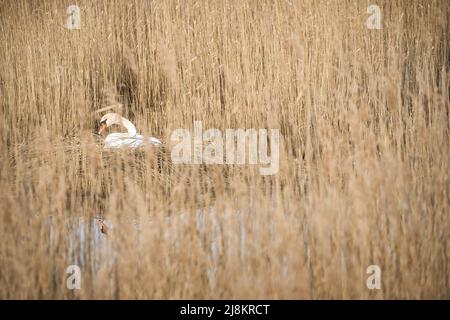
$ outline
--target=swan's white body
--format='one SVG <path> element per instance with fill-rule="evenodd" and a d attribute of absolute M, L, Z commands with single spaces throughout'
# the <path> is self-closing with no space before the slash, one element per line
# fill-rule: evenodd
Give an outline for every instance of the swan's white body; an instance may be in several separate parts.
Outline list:
<path fill-rule="evenodd" d="M 124 118 L 118 114 L 114 113 L 109 113 L 104 115 L 100 121 L 101 125 L 99 132 L 100 135 L 105 128 L 110 126 L 114 124 L 122 125 L 127 129 L 127 133 L 112 133 L 108 135 L 105 139 L 104 144 L 104 149 L 113 149 L 126 147 L 131 148 L 136 148 L 146 146 L 155 146 L 163 144 L 159 139 L 152 137 L 145 137 L 137 133 L 136 127 L 128 120 Z"/>
<path fill-rule="evenodd" d="M 135 148 L 147 145 L 158 145 L 162 144 L 161 141 L 156 138 L 152 137 L 145 137 L 139 134 L 137 134 L 131 137 L 126 134 L 120 133 L 110 133 L 105 139 L 104 148 L 119 148 L 126 147 Z"/>

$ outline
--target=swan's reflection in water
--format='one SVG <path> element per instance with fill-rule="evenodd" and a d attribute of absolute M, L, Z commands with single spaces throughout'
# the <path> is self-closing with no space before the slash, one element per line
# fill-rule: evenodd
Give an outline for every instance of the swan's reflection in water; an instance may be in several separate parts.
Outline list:
<path fill-rule="evenodd" d="M 146 249 L 151 241 L 157 245 L 162 244 L 164 249 L 171 251 L 156 258 L 169 270 L 174 268 L 178 269 L 178 256 L 187 252 L 180 252 L 186 250 L 185 241 L 192 241 L 201 248 L 201 253 L 209 262 L 205 270 L 211 290 L 215 288 L 215 280 L 221 258 L 225 254 L 232 254 L 237 257 L 237 263 L 241 263 L 243 268 L 248 262 L 247 250 L 258 248 L 260 238 L 268 236 L 274 242 L 280 237 L 272 221 L 264 221 L 250 218 L 242 212 L 216 214 L 216 209 L 202 209 L 190 214 L 185 213 L 164 218 L 163 220 L 131 221 L 113 224 L 109 221 L 104 222 L 108 227 L 108 234 L 102 233 L 98 219 L 75 218 L 69 225 L 68 248 L 67 258 L 69 264 L 76 264 L 83 268 L 88 268 L 95 273 L 101 268 L 112 270 L 116 265 L 119 254 L 126 253 L 126 259 L 130 260 L 139 273 L 141 268 L 141 256 L 151 253 Z M 280 260 L 282 267 L 280 271 L 284 278 L 288 273 L 288 265 L 284 255 Z M 125 237 L 128 246 L 124 250 L 124 241 Z M 198 235 L 192 240 L 193 234 Z M 125 223 L 129 224 L 126 228 Z"/>
<path fill-rule="evenodd" d="M 242 212 L 236 212 L 232 214 L 224 214 L 218 215 L 214 209 L 203 209 L 189 215 L 185 213 L 165 218 L 159 221 L 150 221 L 142 222 L 130 221 L 125 223 L 133 224 L 133 232 L 129 232 L 130 228 L 121 229 L 120 224 L 114 225 L 109 221 L 104 221 L 108 229 L 108 234 L 102 233 L 99 220 L 94 218 L 90 219 L 82 218 L 72 220 L 68 225 L 68 250 L 67 257 L 68 263 L 77 265 L 82 268 L 89 267 L 94 273 L 101 268 L 112 269 L 117 260 L 118 246 L 123 243 L 118 242 L 126 236 L 133 244 L 128 258 L 136 259 L 135 266 L 139 270 L 141 262 L 139 255 L 143 253 L 142 249 L 146 244 L 144 237 L 149 235 L 148 230 L 156 232 L 159 236 L 150 238 L 164 242 L 169 248 L 173 248 L 172 254 L 159 257 L 167 268 L 178 264 L 172 257 L 177 257 L 183 249 L 182 243 L 186 240 L 187 232 L 192 232 L 194 226 L 194 233 L 198 235 L 198 245 L 202 247 L 201 253 L 208 255 L 209 265 L 206 275 L 213 289 L 215 281 L 215 276 L 218 266 L 220 254 L 224 252 L 224 245 L 229 250 L 237 251 L 238 256 L 243 259 L 246 253 L 247 232 L 244 221 L 244 216 Z M 255 223 L 251 229 L 255 232 L 259 225 Z M 127 232 L 127 234 L 117 234 L 122 232 Z M 144 227 L 146 232 L 142 232 Z"/>
<path fill-rule="evenodd" d="M 79 218 L 80 219 L 75 219 L 68 224 L 68 250 L 67 257 L 72 263 L 84 268 L 87 264 L 88 256 L 92 267 L 96 270 L 105 264 L 112 267 L 115 261 L 114 241 L 101 231 L 99 220 L 94 218 L 89 219 Z"/>

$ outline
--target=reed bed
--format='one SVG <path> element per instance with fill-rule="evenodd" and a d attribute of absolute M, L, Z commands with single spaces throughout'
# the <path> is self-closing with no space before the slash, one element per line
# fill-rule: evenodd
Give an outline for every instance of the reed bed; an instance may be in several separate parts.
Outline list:
<path fill-rule="evenodd" d="M 81 30 L 66 29 L 68 1 L 1 1 L 0 13 L 0 298 L 5 299 L 337 299 L 450 299 L 449 268 L 450 246 L 450 191 L 449 32 L 450 2 L 446 0 L 376 0 L 382 11 L 382 30 L 369 30 L 366 25 L 368 5 L 376 4 L 366 0 L 184 1 L 79 1 Z M 177 128 L 192 129 L 194 120 L 202 121 L 205 128 L 272 128 L 281 130 L 279 173 L 263 177 L 254 165 L 176 165 L 170 160 L 171 134 Z M 102 150 L 102 138 L 95 134 L 101 114 L 94 111 L 112 104 L 120 106 L 115 110 L 135 123 L 141 133 L 163 139 L 167 149 L 109 152 Z M 366 268 L 376 264 L 382 269 L 382 289 L 368 290 Z M 79 265 L 82 277 L 80 290 L 66 288 L 67 266 Z M 98 219 L 108 224 L 108 235 L 99 232 Z"/>

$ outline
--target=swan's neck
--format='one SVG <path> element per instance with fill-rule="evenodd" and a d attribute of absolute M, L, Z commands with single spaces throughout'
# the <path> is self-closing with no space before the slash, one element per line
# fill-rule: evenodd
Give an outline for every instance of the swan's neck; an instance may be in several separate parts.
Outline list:
<path fill-rule="evenodd" d="M 128 130 L 127 135 L 129 135 L 131 137 L 136 135 L 137 131 L 135 126 L 128 120 L 122 117 L 121 121 L 123 126 Z"/>

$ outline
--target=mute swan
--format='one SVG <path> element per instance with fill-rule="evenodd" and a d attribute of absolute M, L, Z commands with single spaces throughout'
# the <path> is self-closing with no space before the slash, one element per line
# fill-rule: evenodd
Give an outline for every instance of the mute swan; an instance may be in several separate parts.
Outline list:
<path fill-rule="evenodd" d="M 101 118 L 99 132 L 100 136 L 106 128 L 114 124 L 122 125 L 126 128 L 128 132 L 124 133 L 112 133 L 108 135 L 105 139 L 104 144 L 104 148 L 114 148 L 129 147 L 134 148 L 143 146 L 154 145 L 162 145 L 162 142 L 156 138 L 152 137 L 145 137 L 137 133 L 136 127 L 127 119 L 123 117 L 116 113 L 107 113 Z"/>

